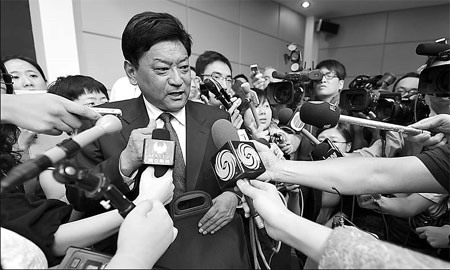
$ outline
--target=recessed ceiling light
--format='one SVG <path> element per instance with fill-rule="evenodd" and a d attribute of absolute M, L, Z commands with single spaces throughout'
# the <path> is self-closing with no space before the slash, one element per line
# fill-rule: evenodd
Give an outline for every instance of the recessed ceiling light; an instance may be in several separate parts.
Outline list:
<path fill-rule="evenodd" d="M 303 1 L 301 5 L 303 8 L 308 8 L 310 6 L 310 2 L 308 1 Z"/>

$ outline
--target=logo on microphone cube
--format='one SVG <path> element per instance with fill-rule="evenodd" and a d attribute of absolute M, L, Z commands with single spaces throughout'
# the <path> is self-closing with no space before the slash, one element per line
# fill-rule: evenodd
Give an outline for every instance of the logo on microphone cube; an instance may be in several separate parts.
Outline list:
<path fill-rule="evenodd" d="M 161 165 L 170 166 L 174 165 L 175 141 L 164 140 L 150 139 L 144 139 L 143 162 L 144 164 L 153 165 Z"/>
<path fill-rule="evenodd" d="M 211 164 L 219 184 L 222 189 L 234 186 L 237 180 L 245 178 L 254 179 L 261 174 L 265 172 L 265 168 L 252 142 L 228 141 L 211 159 Z"/>

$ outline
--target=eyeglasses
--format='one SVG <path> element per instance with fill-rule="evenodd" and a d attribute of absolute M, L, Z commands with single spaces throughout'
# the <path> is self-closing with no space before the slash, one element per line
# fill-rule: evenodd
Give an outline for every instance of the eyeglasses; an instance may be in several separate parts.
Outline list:
<path fill-rule="evenodd" d="M 1 75 L 3 79 L 2 83 L 4 83 L 6 85 L 13 85 L 14 81 L 13 83 L 12 79 L 13 76 L 12 75 L 8 73 L 3 73 L 2 71 Z"/>
<path fill-rule="evenodd" d="M 331 71 L 327 72 L 324 74 L 323 75 L 324 78 L 329 81 L 330 80 L 331 80 L 336 77 L 337 77 L 336 73 L 334 71 Z"/>
<path fill-rule="evenodd" d="M 202 74 L 201 76 L 211 77 L 216 80 L 218 81 L 220 80 L 224 80 L 227 84 L 231 85 L 233 81 L 232 77 L 231 76 L 227 76 L 225 77 L 221 74 L 217 72 L 213 72 L 210 74 Z"/>

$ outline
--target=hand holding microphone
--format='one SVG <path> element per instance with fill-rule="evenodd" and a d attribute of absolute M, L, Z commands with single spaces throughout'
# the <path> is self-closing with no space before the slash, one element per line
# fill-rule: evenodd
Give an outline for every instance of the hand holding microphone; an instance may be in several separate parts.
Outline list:
<path fill-rule="evenodd" d="M 428 131 L 399 125 L 376 121 L 353 117 L 345 115 L 340 115 L 340 109 L 336 106 L 327 102 L 321 101 L 308 101 L 301 106 L 300 113 L 300 117 L 303 122 L 310 124 L 319 128 L 327 128 L 335 126 L 338 122 L 345 123 L 367 127 L 384 130 L 396 131 L 396 132 L 416 135 L 424 133 L 429 133 Z"/>
<path fill-rule="evenodd" d="M 96 122 L 95 126 L 80 133 L 68 139 L 63 141 L 56 146 L 48 150 L 35 158 L 13 168 L 1 182 L 1 188 L 2 192 L 7 189 L 19 185 L 36 176 L 44 170 L 57 163 L 65 158 L 74 156 L 80 149 L 93 142 L 103 135 L 117 132 L 121 130 L 122 126 L 121 122 L 117 117 L 110 115 L 105 115 Z"/>
<path fill-rule="evenodd" d="M 244 179 L 244 181 L 249 181 L 246 179 L 254 179 L 265 171 L 264 166 L 252 142 L 240 142 L 236 131 L 227 120 L 221 119 L 214 123 L 211 130 L 215 146 L 220 149 L 218 153 L 211 158 L 211 164 L 213 167 L 219 185 L 222 189 L 234 187 L 238 179 Z M 252 217 L 254 218 L 258 228 L 262 229 L 264 224 L 252 206 L 251 200 L 246 200 L 249 205 Z"/>

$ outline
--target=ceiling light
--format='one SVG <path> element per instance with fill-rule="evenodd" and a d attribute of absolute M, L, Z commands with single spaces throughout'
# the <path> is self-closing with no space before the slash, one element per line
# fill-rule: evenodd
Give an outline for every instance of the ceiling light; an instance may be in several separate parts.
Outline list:
<path fill-rule="evenodd" d="M 308 1 L 303 1 L 301 5 L 303 8 L 308 8 L 310 6 L 310 2 Z"/>

